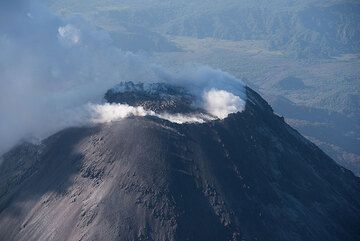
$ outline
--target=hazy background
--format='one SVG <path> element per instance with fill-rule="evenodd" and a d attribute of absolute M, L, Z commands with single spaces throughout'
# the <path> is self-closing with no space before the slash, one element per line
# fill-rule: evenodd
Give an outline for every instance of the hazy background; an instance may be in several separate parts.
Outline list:
<path fill-rule="evenodd" d="M 285 116 L 287 122 L 313 141 L 338 162 L 360 175 L 360 1 L 332 0 L 220 0 L 145 0 L 42 0 L 35 4 L 26 4 L 30 1 L 4 1 L 0 2 L 0 80 L 1 84 L 0 95 L 1 119 L 8 118 L 14 127 L 43 129 L 43 124 L 25 124 L 24 119 L 36 123 L 42 123 L 44 110 L 48 115 L 47 119 L 62 118 L 63 112 L 49 110 L 66 109 L 70 105 L 72 111 L 94 96 L 100 96 L 110 85 L 125 79 L 150 77 L 155 79 L 159 76 L 154 73 L 154 65 L 171 70 L 183 66 L 203 64 L 226 71 L 244 81 L 267 99 L 278 114 Z M 2 140 L 13 138 L 14 132 L 3 130 L 8 136 L 2 136 Z M 9 127 L 0 123 L 0 131 Z M 18 138 L 24 130 L 19 130 Z"/>

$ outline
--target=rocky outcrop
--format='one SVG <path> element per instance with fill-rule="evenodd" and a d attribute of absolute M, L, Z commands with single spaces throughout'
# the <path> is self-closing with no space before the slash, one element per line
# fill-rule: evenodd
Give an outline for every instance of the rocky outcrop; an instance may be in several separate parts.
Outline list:
<path fill-rule="evenodd" d="M 112 103 L 127 104 L 133 106 L 141 106 L 148 110 L 173 113 L 186 113 L 195 111 L 195 97 L 182 87 L 178 86 L 174 86 L 166 83 L 150 83 L 146 84 L 142 83 L 127 82 L 123 82 L 110 89 L 105 95 L 106 102 Z"/>

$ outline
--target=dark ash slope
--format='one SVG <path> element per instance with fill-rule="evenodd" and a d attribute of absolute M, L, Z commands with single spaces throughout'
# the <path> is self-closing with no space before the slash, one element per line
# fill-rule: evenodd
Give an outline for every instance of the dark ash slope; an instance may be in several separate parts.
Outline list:
<path fill-rule="evenodd" d="M 179 125 L 155 118 L 129 118 L 121 121 L 89 128 L 71 128 L 60 132 L 44 141 L 41 146 L 21 145 L 5 155 L 0 171 L 0 240 L 227 240 L 360 240 L 360 180 L 349 171 L 339 166 L 314 145 L 302 137 L 273 113 L 271 108 L 255 93 L 248 88 L 248 103 L 245 112 L 231 115 L 227 119 L 204 124 Z"/>

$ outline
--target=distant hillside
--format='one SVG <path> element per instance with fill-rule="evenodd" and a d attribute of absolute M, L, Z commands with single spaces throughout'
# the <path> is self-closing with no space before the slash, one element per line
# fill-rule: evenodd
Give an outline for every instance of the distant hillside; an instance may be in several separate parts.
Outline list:
<path fill-rule="evenodd" d="M 355 1 L 293 1 L 287 0 L 267 1 L 263 0 L 251 1 L 236 1 L 232 0 L 222 1 L 202 1 L 198 0 L 192 1 L 153 1 L 116 1 L 112 0 L 106 1 L 106 8 L 103 1 L 94 0 L 90 1 L 77 1 L 76 4 L 68 0 L 54 0 L 51 4 L 54 9 L 64 11 L 63 5 L 68 7 L 73 12 L 79 9 L 89 17 L 95 20 L 99 15 L 106 16 L 112 23 L 130 23 L 164 34 L 188 36 L 193 36 L 201 38 L 210 37 L 232 40 L 267 40 L 269 45 L 273 49 L 283 50 L 296 57 L 328 57 L 347 53 L 360 52 L 360 47 L 360 3 Z"/>

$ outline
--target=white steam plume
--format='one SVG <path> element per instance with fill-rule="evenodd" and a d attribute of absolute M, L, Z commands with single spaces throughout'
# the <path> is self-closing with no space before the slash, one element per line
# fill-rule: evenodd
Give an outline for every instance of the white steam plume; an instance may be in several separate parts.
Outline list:
<path fill-rule="evenodd" d="M 211 89 L 211 90 L 204 93 L 203 97 L 204 103 L 204 107 L 207 112 L 221 119 L 222 119 L 226 118 L 229 114 L 243 111 L 245 107 L 245 103 L 240 97 L 233 94 L 227 91 L 223 90 Z"/>
<path fill-rule="evenodd" d="M 162 113 L 157 113 L 150 110 L 146 110 L 141 106 L 136 107 L 127 105 L 127 104 L 106 103 L 104 104 L 91 104 L 87 105 L 86 112 L 84 113 L 83 122 L 98 123 L 107 123 L 121 120 L 130 116 L 153 116 L 170 121 L 178 124 L 191 123 L 203 123 L 207 121 L 214 120 L 215 118 L 208 115 L 202 114 L 184 114 L 176 113 L 178 114 Z"/>
<path fill-rule="evenodd" d="M 138 116 L 155 115 L 155 113 L 154 112 L 145 110 L 142 106 L 135 107 L 124 104 L 114 104 L 106 103 L 101 105 L 99 104 L 89 104 L 88 107 L 89 112 L 90 116 L 91 116 L 90 121 L 94 123 L 105 123 L 120 120 L 130 116 Z"/>

